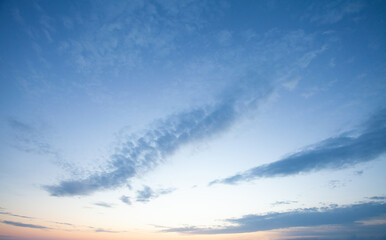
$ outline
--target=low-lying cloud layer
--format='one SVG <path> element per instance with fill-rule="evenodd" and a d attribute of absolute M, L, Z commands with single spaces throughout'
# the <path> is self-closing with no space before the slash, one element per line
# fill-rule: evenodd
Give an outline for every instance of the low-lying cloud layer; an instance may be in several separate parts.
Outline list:
<path fill-rule="evenodd" d="M 252 180 L 258 178 L 266 178 L 293 175 L 301 173 L 323 170 L 324 169 L 338 169 L 348 167 L 359 163 L 373 160 L 379 157 L 386 152 L 386 109 L 383 109 L 372 116 L 362 127 L 362 131 L 358 136 L 352 137 L 347 133 L 341 135 L 337 137 L 333 137 L 316 144 L 312 147 L 288 156 L 278 161 L 268 164 L 259 166 L 246 171 L 224 179 L 213 180 L 210 185 L 218 183 L 229 184 L 235 184 L 239 182 Z"/>
<path fill-rule="evenodd" d="M 177 232 L 193 234 L 215 234 L 238 233 L 244 233 L 296 227 L 305 227 L 325 225 L 356 225 L 360 226 L 362 224 L 356 223 L 358 221 L 381 216 L 386 213 L 386 203 L 372 202 L 364 203 L 340 207 L 319 209 L 315 208 L 309 209 L 302 209 L 286 212 L 275 212 L 262 215 L 246 215 L 240 218 L 226 219 L 227 226 L 216 228 L 202 228 L 194 226 L 177 228 L 170 228 L 162 231 L 165 232 Z"/>

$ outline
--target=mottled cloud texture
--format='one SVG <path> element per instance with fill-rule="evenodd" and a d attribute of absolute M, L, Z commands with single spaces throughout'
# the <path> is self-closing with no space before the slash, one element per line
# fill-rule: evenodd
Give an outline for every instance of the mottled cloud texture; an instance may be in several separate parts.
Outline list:
<path fill-rule="evenodd" d="M 156 167 L 181 147 L 187 144 L 208 139 L 225 131 L 247 113 L 257 108 L 259 101 L 266 100 L 270 96 L 278 82 L 288 81 L 305 69 L 315 57 L 324 52 L 327 48 L 324 43 L 314 43 L 314 35 L 302 31 L 284 32 L 273 30 L 252 41 L 246 40 L 235 47 L 220 50 L 223 59 L 219 63 L 217 55 L 205 54 L 198 59 L 203 62 L 213 63 L 215 69 L 231 69 L 229 73 L 225 72 L 220 79 L 224 79 L 223 83 L 214 84 L 209 87 L 217 90 L 210 100 L 197 106 L 188 108 L 184 111 L 175 113 L 155 122 L 155 126 L 147 129 L 123 142 L 117 151 L 107 159 L 109 167 L 93 173 L 83 178 L 71 178 L 61 181 L 57 184 L 43 186 L 53 196 L 65 196 L 88 195 L 98 191 L 115 188 L 128 184 L 130 180 Z M 188 67 L 186 74 L 191 75 Z M 217 41 L 212 47 L 218 47 Z M 211 76 L 204 76 L 203 80 Z M 201 67 L 205 68 L 205 64 Z"/>
<path fill-rule="evenodd" d="M 330 138 L 316 144 L 311 147 L 286 157 L 278 161 L 264 165 L 258 166 L 236 175 L 223 179 L 213 180 L 210 185 L 218 183 L 229 184 L 235 184 L 239 182 L 252 180 L 258 178 L 267 178 L 292 175 L 326 169 L 338 169 L 348 167 L 363 162 L 374 160 L 386 152 L 386 109 L 382 109 L 371 117 L 368 121 L 364 123 L 358 136 L 350 137 L 348 132 L 339 136 Z"/>
<path fill-rule="evenodd" d="M 156 166 L 166 157 L 174 153 L 176 149 L 185 144 L 211 137 L 229 128 L 242 113 L 249 109 L 256 107 L 258 101 L 266 96 L 270 93 L 270 89 L 265 82 L 254 79 L 250 79 L 239 82 L 238 86 L 232 86 L 232 92 L 227 92 L 223 94 L 217 104 L 207 106 L 176 114 L 158 122 L 158 126 L 145 132 L 142 136 L 136 139 L 131 139 L 126 142 L 121 150 L 111 157 L 111 168 L 103 172 L 93 174 L 84 179 L 63 181 L 56 185 L 45 186 L 44 188 L 53 196 L 62 196 L 87 195 L 96 191 L 115 188 L 124 185 L 128 179 L 133 178 L 137 173 L 146 171 Z"/>

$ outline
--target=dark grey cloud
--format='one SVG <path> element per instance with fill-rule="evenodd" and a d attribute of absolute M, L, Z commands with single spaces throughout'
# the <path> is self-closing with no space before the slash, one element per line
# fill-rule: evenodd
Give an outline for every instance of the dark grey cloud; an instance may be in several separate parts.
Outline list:
<path fill-rule="evenodd" d="M 130 197 L 124 195 L 122 196 L 121 196 L 120 200 L 124 203 L 128 205 L 129 205 L 133 204 L 131 202 Z"/>
<path fill-rule="evenodd" d="M 113 205 L 109 203 L 101 202 L 96 202 L 98 203 L 94 203 L 94 205 L 103 207 L 107 208 L 111 208 Z"/>
<path fill-rule="evenodd" d="M 139 202 L 147 202 L 151 200 L 152 199 L 158 198 L 159 196 L 171 193 L 172 192 L 176 190 L 172 188 L 168 189 L 164 189 L 154 190 L 152 189 L 148 186 L 144 186 L 142 190 L 138 190 L 137 192 L 137 196 L 136 201 Z"/>
<path fill-rule="evenodd" d="M 381 216 L 386 214 L 386 203 L 374 202 L 369 202 L 333 208 L 323 208 L 319 209 L 315 208 L 307 209 L 299 209 L 287 212 L 275 212 L 262 215 L 246 215 L 240 218 L 226 219 L 224 227 L 214 228 L 202 228 L 194 226 L 175 228 L 164 229 L 163 232 L 177 232 L 193 234 L 217 234 L 244 233 L 298 227 L 308 227 L 326 225 L 356 225 L 361 226 L 361 224 L 355 222 Z M 386 235 L 386 230 L 383 231 Z"/>
<path fill-rule="evenodd" d="M 2 223 L 14 226 L 21 227 L 29 228 L 42 229 L 50 229 L 50 228 L 38 225 L 28 224 L 18 222 L 8 221 L 2 221 Z"/>
<path fill-rule="evenodd" d="M 246 171 L 224 179 L 213 180 L 209 185 L 217 183 L 234 184 L 243 181 L 249 181 L 258 178 L 266 178 L 292 175 L 326 169 L 339 169 L 348 167 L 359 163 L 373 160 L 379 157 L 386 152 L 386 109 L 382 109 L 372 116 L 368 121 L 364 123 L 360 130 L 359 136 L 352 137 L 347 133 L 327 139 L 299 152 L 290 155 L 278 161 L 253 168 Z"/>

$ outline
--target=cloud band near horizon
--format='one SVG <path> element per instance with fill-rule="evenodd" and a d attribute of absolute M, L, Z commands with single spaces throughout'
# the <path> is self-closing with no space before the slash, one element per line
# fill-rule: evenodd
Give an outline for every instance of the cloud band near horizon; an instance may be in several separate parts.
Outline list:
<path fill-rule="evenodd" d="M 368 203 L 363 203 L 331 208 L 323 208 L 319 209 L 315 208 L 309 209 L 301 209 L 285 212 L 275 212 L 262 215 L 256 215 L 254 214 L 246 215 L 240 218 L 233 218 L 224 220 L 227 224 L 226 226 L 213 228 L 205 228 L 193 226 L 176 228 L 169 228 L 162 231 L 163 232 L 175 232 L 191 234 L 221 234 L 244 233 L 254 232 L 296 227 L 306 227 L 326 225 L 351 225 L 363 226 L 358 221 L 381 216 L 386 213 L 386 203 L 384 202 L 379 203 L 375 202 L 366 202 Z"/>

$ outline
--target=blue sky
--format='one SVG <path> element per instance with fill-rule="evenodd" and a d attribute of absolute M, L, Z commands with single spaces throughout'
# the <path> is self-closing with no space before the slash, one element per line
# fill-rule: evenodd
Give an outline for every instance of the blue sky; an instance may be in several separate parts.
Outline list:
<path fill-rule="evenodd" d="M 0 6 L 0 142 L 0 239 L 24 239 L 33 236 L 37 239 L 247 239 L 329 238 L 334 239 L 386 237 L 385 224 L 386 110 L 385 2 L 381 1 L 225 1 L 1 1 Z"/>

